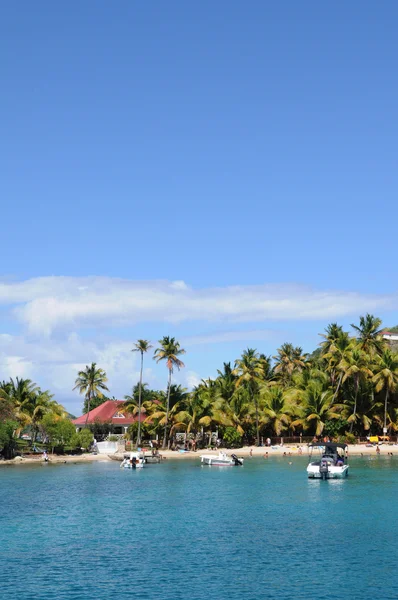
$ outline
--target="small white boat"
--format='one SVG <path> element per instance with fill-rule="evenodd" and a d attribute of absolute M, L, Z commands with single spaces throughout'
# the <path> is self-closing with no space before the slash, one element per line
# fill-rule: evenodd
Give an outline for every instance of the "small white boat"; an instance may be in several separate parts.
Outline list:
<path fill-rule="evenodd" d="M 125 457 L 120 466 L 120 468 L 129 468 L 131 469 L 142 468 L 144 467 L 145 459 L 143 455 L 142 455 L 138 452 L 131 452 L 129 457 Z"/>
<path fill-rule="evenodd" d="M 342 443 L 323 442 L 310 444 L 310 461 L 307 467 L 308 478 L 325 479 L 345 478 L 348 474 L 349 466 L 346 461 L 347 461 L 346 452 L 347 445 Z M 320 456 L 318 460 L 312 461 L 312 454 L 314 449 L 318 449 Z M 342 456 L 339 453 L 339 449 L 343 450 Z"/>
<path fill-rule="evenodd" d="M 217 455 L 213 454 L 201 455 L 201 463 L 204 464 L 216 466 L 243 466 L 244 458 L 239 458 L 234 454 L 228 456 L 225 452 L 221 451 Z"/>

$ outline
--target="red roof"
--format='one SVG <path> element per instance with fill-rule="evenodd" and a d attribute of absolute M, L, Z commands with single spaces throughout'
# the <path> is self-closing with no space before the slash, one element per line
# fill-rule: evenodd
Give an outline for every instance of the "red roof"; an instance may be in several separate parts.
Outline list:
<path fill-rule="evenodd" d="M 138 415 L 133 415 L 129 413 L 122 414 L 120 409 L 124 406 L 125 402 L 120 400 L 108 400 L 88 413 L 88 424 L 93 424 L 96 422 L 110 422 L 114 425 L 127 426 L 138 421 Z M 71 421 L 76 425 L 83 425 L 86 423 L 87 413 Z M 141 422 L 146 418 L 146 414 L 141 414 Z"/>

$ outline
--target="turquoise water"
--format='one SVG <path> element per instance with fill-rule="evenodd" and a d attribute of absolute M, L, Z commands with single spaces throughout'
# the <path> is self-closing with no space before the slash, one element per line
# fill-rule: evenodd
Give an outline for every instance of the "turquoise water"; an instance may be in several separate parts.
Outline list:
<path fill-rule="evenodd" d="M 201 467 L 198 462 L 181 460 L 134 471 L 121 469 L 116 462 L 73 465 L 40 465 L 0 469 L 1 510 L 0 517 L 0 597 L 6 599 L 70 600 L 147 599 L 237 600 L 278 599 L 353 600 L 363 598 L 397 599 L 398 595 L 398 526 L 397 509 L 398 487 L 398 457 L 351 458 L 351 475 L 344 481 L 311 481 L 306 478 L 304 457 L 247 460 L 243 468 Z"/>

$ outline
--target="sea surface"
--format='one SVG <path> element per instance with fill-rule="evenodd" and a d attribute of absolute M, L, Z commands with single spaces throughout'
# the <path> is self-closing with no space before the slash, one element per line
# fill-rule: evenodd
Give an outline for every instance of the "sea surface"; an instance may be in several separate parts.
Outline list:
<path fill-rule="evenodd" d="M 351 472 L 346 481 L 308 481 L 305 470 L 307 462 L 304 457 L 256 458 L 246 460 L 244 467 L 218 467 L 200 466 L 199 459 L 171 461 L 137 470 L 120 469 L 117 462 L 6 467 L 0 469 L 0 598 L 10 600 L 107 600 L 111 599 L 220 600 L 309 600 L 398 599 L 398 458 L 394 457 L 350 458 Z"/>

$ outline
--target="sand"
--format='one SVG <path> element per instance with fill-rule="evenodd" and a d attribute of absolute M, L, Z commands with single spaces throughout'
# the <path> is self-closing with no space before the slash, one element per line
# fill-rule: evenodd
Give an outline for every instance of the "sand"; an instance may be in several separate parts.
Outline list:
<path fill-rule="evenodd" d="M 298 445 L 291 445 L 267 447 L 246 446 L 241 448 L 226 450 L 227 455 L 235 454 L 238 456 L 248 457 L 252 454 L 253 457 L 265 457 L 267 452 L 269 460 L 276 456 L 282 456 L 285 454 L 291 456 L 300 456 Z M 49 455 L 49 463 L 70 463 L 75 464 L 99 461 L 122 460 L 125 453 L 111 456 L 104 454 L 84 454 L 77 456 L 66 456 Z M 213 450 L 202 449 L 195 452 L 182 452 L 167 450 L 160 450 L 161 456 L 167 460 L 176 460 L 199 459 L 201 454 L 218 454 Z M 35 464 L 43 463 L 42 455 L 30 456 L 24 458 L 18 457 L 11 460 L 0 460 L 0 466 Z M 353 455 L 377 455 L 376 446 L 356 445 L 348 445 L 348 456 Z M 381 456 L 387 456 L 391 453 L 398 456 L 398 444 L 381 444 L 379 447 Z M 309 453 L 307 445 L 302 445 L 302 456 L 308 456 Z"/>

